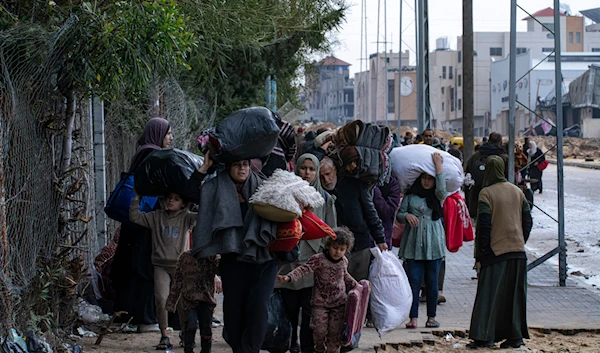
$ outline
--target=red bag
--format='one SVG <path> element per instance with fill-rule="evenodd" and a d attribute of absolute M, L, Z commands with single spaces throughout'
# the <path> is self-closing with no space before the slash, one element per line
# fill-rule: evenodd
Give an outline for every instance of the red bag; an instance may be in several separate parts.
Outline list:
<path fill-rule="evenodd" d="M 443 205 L 444 215 L 444 225 L 446 236 L 446 245 L 449 252 L 457 252 L 462 245 L 464 241 L 470 241 L 474 240 L 474 233 L 469 212 L 464 199 L 458 191 L 446 198 Z"/>
<path fill-rule="evenodd" d="M 394 218 L 394 223 L 392 237 L 392 246 L 395 247 L 400 247 L 402 236 L 404 231 L 406 227 L 406 224 L 402 224 L 400 223 L 395 219 Z M 403 195 L 401 195 L 400 200 L 400 202 L 397 211 L 396 209 L 396 214 L 397 214 L 401 204 L 402 203 Z"/>
<path fill-rule="evenodd" d="M 304 235 L 302 236 L 302 240 L 311 240 L 318 239 L 330 236 L 334 239 L 336 238 L 336 235 L 332 228 L 330 227 L 310 210 L 304 210 L 302 216 L 298 219 L 302 225 L 302 229 L 304 230 Z"/>
<path fill-rule="evenodd" d="M 401 224 L 394 220 L 394 226 L 392 236 L 392 246 L 395 247 L 400 247 L 402 236 L 406 226 L 405 224 Z"/>
<path fill-rule="evenodd" d="M 276 238 L 269 246 L 269 250 L 275 252 L 289 252 L 297 245 L 299 241 L 302 237 L 302 225 L 298 219 L 291 222 L 283 223 L 278 223 Z"/>
<path fill-rule="evenodd" d="M 361 280 L 358 286 L 349 291 L 347 298 L 346 304 L 345 321 L 342 333 L 342 345 L 346 347 L 351 345 L 356 334 L 360 333 L 365 321 L 369 303 L 369 299 L 371 291 L 371 285 L 369 281 L 365 280 Z"/>
<path fill-rule="evenodd" d="M 545 170 L 548 166 L 549 165 L 549 161 L 548 160 L 544 160 L 540 162 L 539 162 L 537 166 L 537 168 L 541 171 Z"/>

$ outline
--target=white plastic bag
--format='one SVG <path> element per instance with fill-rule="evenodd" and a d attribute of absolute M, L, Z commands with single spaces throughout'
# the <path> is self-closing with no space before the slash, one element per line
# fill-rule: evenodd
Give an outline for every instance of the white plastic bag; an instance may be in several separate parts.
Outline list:
<path fill-rule="evenodd" d="M 462 164 L 460 160 L 446 152 L 437 149 L 427 145 L 422 144 L 420 145 L 411 145 L 394 148 L 390 154 L 390 158 L 392 162 L 392 173 L 399 181 L 402 193 L 406 192 L 423 172 L 435 176 L 436 172 L 431 155 L 436 152 L 441 154 L 443 158 L 443 170 L 446 182 L 447 193 L 451 194 L 459 190 L 463 184 L 464 178 L 464 174 Z"/>
<path fill-rule="evenodd" d="M 372 286 L 370 301 L 371 317 L 372 321 L 380 336 L 381 336 L 395 329 L 408 319 L 410 310 L 412 303 L 412 291 L 406 274 L 399 259 L 390 251 L 386 251 L 382 253 L 378 247 L 375 247 L 370 249 L 375 258 L 370 268 L 369 275 L 369 280 Z"/>

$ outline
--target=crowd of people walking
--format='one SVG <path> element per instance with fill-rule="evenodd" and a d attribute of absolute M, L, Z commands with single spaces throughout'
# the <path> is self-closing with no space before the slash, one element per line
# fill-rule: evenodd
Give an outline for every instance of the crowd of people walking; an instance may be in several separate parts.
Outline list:
<path fill-rule="evenodd" d="M 184 353 L 194 352 L 196 331 L 200 329 L 201 353 L 211 352 L 213 312 L 216 306 L 215 293 L 223 293 L 224 338 L 234 353 L 256 353 L 261 349 L 267 328 L 269 301 L 274 290 L 281 293 L 286 314 L 292 325 L 290 353 L 339 353 L 346 293 L 368 277 L 372 259 L 371 248 L 378 247 L 382 252 L 392 250 L 392 234 L 396 223 L 405 225 L 397 254 L 403 262 L 413 293 L 407 329 L 418 328 L 419 302 L 426 301 L 427 318 L 423 327 L 434 328 L 444 325 L 436 320 L 437 305 L 447 301 L 443 294 L 446 248 L 443 202 L 448 195 L 444 172 L 444 158 L 463 158 L 460 144 L 451 143 L 447 146 L 429 129 L 416 136 L 410 132 L 395 139 L 396 146 L 421 143 L 441 150 L 431 156 L 436 175 L 422 173 L 402 196 L 397 177 L 392 176 L 381 186 L 345 175 L 327 154 L 332 142 L 325 137 L 333 132 L 325 130 L 304 134 L 300 129 L 290 139 L 297 144 L 280 144 L 281 165 L 308 183 L 326 202 L 311 211 L 335 231 L 336 239 L 299 240 L 297 258 L 283 262 L 268 246 L 277 236 L 278 224 L 258 216 L 249 201 L 272 171 L 261 167 L 273 161 L 249 160 L 228 161 L 214 176 L 216 162 L 207 151 L 203 163 L 190 177 L 185 188 L 185 197 L 173 192 L 160 199 L 153 212 L 139 212 L 139 196 L 131 203 L 130 220 L 139 226 L 121 224 L 119 239 L 110 244 L 114 256 L 109 258 L 104 251 L 99 270 L 109 279 L 113 290 L 114 311 L 126 311 L 129 316 L 120 318 L 136 325 L 141 332 L 159 330 L 158 349 L 166 350 L 174 347 L 167 333 L 169 311 L 177 311 Z M 507 153 L 500 134 L 492 133 L 464 165 L 475 185 L 463 189 L 468 210 L 476 225 L 475 254 L 479 278 L 470 331 L 471 347 L 490 347 L 501 341 L 501 347 L 520 347 L 528 336 L 526 317 L 526 262 L 524 246 L 531 230 L 530 204 L 521 189 L 507 181 Z M 138 141 L 129 172 L 134 172 L 147 155 L 156 150 L 168 148 L 175 134 L 166 120 L 155 117 L 149 121 Z M 525 153 L 530 166 L 517 172 L 532 183 L 532 190 L 542 192 L 543 154 L 533 141 L 527 141 Z"/>

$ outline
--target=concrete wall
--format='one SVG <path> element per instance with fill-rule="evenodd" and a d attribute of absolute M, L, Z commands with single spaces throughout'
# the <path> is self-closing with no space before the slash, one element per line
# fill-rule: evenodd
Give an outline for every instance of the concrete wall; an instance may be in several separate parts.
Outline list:
<path fill-rule="evenodd" d="M 584 138 L 600 138 L 600 119 L 596 119 L 592 118 L 593 110 L 592 112 L 592 107 L 581 108 L 581 122 L 582 133 Z"/>
<path fill-rule="evenodd" d="M 582 52 L 584 49 L 584 17 L 569 16 L 566 20 L 566 31 L 567 41 L 566 52 Z M 580 39 L 578 44 L 577 39 Z"/>

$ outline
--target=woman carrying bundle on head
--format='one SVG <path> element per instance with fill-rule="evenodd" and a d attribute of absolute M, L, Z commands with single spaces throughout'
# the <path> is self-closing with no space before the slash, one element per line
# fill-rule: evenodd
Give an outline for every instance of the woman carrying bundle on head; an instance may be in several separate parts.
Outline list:
<path fill-rule="evenodd" d="M 423 172 L 405 194 L 397 215 L 397 222 L 407 225 L 402 238 L 398 256 L 406 262 L 407 273 L 413 294 L 413 301 L 410 313 L 410 321 L 405 327 L 410 328 L 416 328 L 418 317 L 419 293 L 423 276 L 425 276 L 428 321 L 425 326 L 429 328 L 439 327 L 439 323 L 435 320 L 438 298 L 438 276 L 441 262 L 445 255 L 445 234 L 442 220 L 443 212 L 441 203 L 444 199 L 446 192 L 446 184 L 442 169 L 443 157 L 438 153 L 434 153 L 432 157 L 436 172 L 435 177 Z"/>

